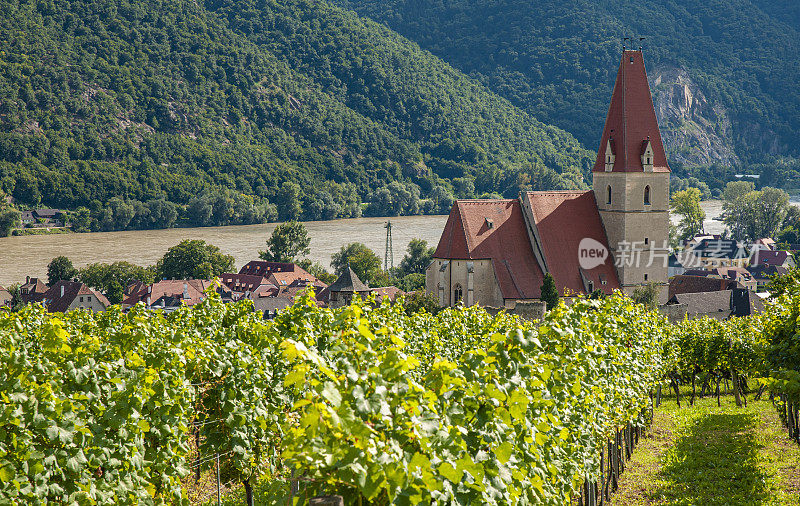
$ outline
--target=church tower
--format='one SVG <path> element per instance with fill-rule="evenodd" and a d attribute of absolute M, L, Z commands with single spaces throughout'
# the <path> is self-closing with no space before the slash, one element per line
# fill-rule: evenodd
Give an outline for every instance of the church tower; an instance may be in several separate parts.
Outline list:
<path fill-rule="evenodd" d="M 652 282 L 660 283 L 662 303 L 666 300 L 668 281 L 667 265 L 669 228 L 669 181 L 670 173 L 655 113 L 641 50 L 624 50 L 618 72 L 596 162 L 593 168 L 593 189 L 611 252 L 616 261 L 620 286 L 626 294 L 630 294 L 639 286 Z"/>

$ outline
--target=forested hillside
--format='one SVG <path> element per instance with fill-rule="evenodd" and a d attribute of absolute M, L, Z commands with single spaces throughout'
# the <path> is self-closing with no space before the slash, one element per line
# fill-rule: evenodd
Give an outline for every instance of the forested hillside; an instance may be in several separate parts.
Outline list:
<path fill-rule="evenodd" d="M 175 206 L 192 225 L 256 222 L 276 218 L 327 219 L 360 215 L 362 206 L 369 215 L 447 212 L 452 198 L 499 191 L 514 195 L 522 187 L 547 188 L 580 187 L 593 157 L 569 134 L 539 122 L 433 56 L 384 27 L 352 13 L 314 0 L 244 1 L 56 0 L 48 1 L 4 1 L 0 7 L 0 188 L 22 204 L 72 208 L 85 206 L 96 216 L 95 228 L 158 227 L 175 220 Z"/>
<path fill-rule="evenodd" d="M 453 0 L 445 2 L 425 2 L 414 0 L 336 0 L 343 5 L 382 22 L 467 73 L 481 79 L 488 87 L 546 123 L 554 124 L 572 133 L 587 147 L 596 150 L 611 93 L 623 37 L 633 37 L 628 47 L 640 46 L 639 37 L 644 37 L 645 55 L 667 148 L 675 168 L 718 164 L 746 168 L 767 162 L 755 171 L 772 168 L 767 177 L 785 183 L 787 173 L 800 169 L 792 160 L 776 162 L 779 158 L 800 156 L 797 139 L 800 134 L 800 6 L 793 0 L 660 0 L 646 2 L 631 0 L 542 0 L 534 3 L 517 0 Z"/>

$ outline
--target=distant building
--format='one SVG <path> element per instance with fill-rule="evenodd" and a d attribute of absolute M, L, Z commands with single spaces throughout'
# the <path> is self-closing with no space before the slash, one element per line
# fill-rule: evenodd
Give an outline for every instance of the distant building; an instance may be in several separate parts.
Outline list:
<path fill-rule="evenodd" d="M 21 301 L 25 304 L 40 302 L 43 300 L 44 296 L 48 289 L 47 285 L 37 278 L 31 278 L 29 275 L 26 279 L 26 283 L 20 286 L 19 291 Z"/>
<path fill-rule="evenodd" d="M 670 172 L 655 113 L 641 51 L 625 50 L 622 56 L 592 176 L 593 190 L 586 192 L 565 191 L 524 192 L 517 200 L 459 200 L 454 204 L 431 263 L 426 272 L 426 292 L 445 306 L 477 304 L 496 307 L 515 307 L 518 301 L 538 300 L 545 274 L 551 274 L 561 295 L 599 291 L 608 294 L 617 288 L 629 294 L 642 285 L 656 283 L 660 288 L 660 299 L 666 301 L 668 274 L 668 189 Z"/>
<path fill-rule="evenodd" d="M 674 295 L 680 294 L 719 291 L 729 290 L 735 288 L 745 288 L 739 283 L 732 280 L 714 277 L 683 275 L 678 275 L 669 280 L 669 296 L 670 300 Z"/>
<path fill-rule="evenodd" d="M 42 302 L 49 312 L 65 312 L 78 309 L 96 312 L 103 311 L 108 308 L 110 304 L 106 297 L 97 291 L 80 282 L 74 281 L 61 280 L 57 282 L 45 292 Z"/>
<path fill-rule="evenodd" d="M 662 313 L 666 313 L 672 323 L 686 318 L 691 319 L 705 317 L 721 320 L 726 320 L 732 317 L 742 317 L 764 311 L 764 303 L 756 294 L 749 290 L 740 288 L 736 288 L 729 290 L 675 294 L 670 298 L 666 305 L 661 308 Z"/>
<path fill-rule="evenodd" d="M 211 289 L 212 281 L 191 279 L 193 280 L 162 280 L 149 285 L 139 284 L 134 286 L 132 292 L 126 296 L 122 303 L 122 308 L 127 309 L 139 303 L 144 303 L 148 309 L 156 309 L 171 311 L 183 306 L 193 306 L 200 303 L 207 297 L 206 292 Z"/>
<path fill-rule="evenodd" d="M 0 286 L 0 308 L 9 307 L 11 306 L 13 298 L 10 292 L 4 287 Z"/>
<path fill-rule="evenodd" d="M 293 263 L 287 263 L 260 261 L 250 261 L 239 270 L 240 275 L 260 276 L 266 278 L 275 285 L 282 286 L 288 286 L 297 280 L 301 280 L 320 288 L 324 288 L 325 284 L 299 266 Z"/>
<path fill-rule="evenodd" d="M 750 259 L 750 265 L 753 266 L 766 265 L 783 267 L 789 269 L 796 267 L 796 264 L 794 258 L 790 252 L 786 251 L 760 250 L 755 250 Z"/>
<path fill-rule="evenodd" d="M 711 269 L 697 269 L 687 270 L 683 273 L 688 276 L 699 276 L 725 279 L 735 281 L 747 289 L 754 290 L 757 288 L 757 283 L 748 269 L 741 267 L 719 267 Z"/>
<path fill-rule="evenodd" d="M 749 256 L 749 251 L 736 241 L 732 240 L 705 238 L 685 250 L 681 259 L 682 264 L 688 269 L 693 268 L 711 269 L 719 267 L 744 267 L 748 264 Z"/>
<path fill-rule="evenodd" d="M 785 275 L 790 271 L 785 267 L 773 265 L 763 264 L 749 267 L 748 269 L 756 283 L 756 291 L 762 291 L 771 280 L 771 277 Z"/>
<path fill-rule="evenodd" d="M 332 284 L 322 291 L 319 295 L 319 299 L 325 304 L 332 308 L 342 307 L 351 304 L 355 297 L 366 298 L 374 293 L 376 303 L 380 303 L 386 299 L 393 301 L 398 297 L 406 293 L 394 286 L 374 288 L 370 288 L 367 284 L 363 283 L 350 267 Z"/>
<path fill-rule="evenodd" d="M 684 274 L 686 270 L 682 263 L 678 259 L 676 254 L 672 253 L 669 257 L 668 262 L 668 277 L 671 278 L 677 275 Z"/>
<path fill-rule="evenodd" d="M 774 239 L 770 238 L 760 238 L 755 241 L 753 245 L 754 249 L 758 250 L 759 249 L 773 250 L 773 251 L 777 249 L 777 245 Z"/>
<path fill-rule="evenodd" d="M 330 308 L 335 308 L 349 305 L 355 296 L 365 297 L 369 294 L 371 290 L 368 285 L 364 284 L 349 266 L 343 274 L 339 276 L 335 282 L 328 286 L 324 293 L 325 301 Z"/>

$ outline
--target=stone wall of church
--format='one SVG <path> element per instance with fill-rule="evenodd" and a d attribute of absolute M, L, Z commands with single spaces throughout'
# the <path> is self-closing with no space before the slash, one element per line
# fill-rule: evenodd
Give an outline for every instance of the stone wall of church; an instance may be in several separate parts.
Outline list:
<path fill-rule="evenodd" d="M 460 298 L 465 305 L 497 306 L 502 307 L 504 303 L 495 275 L 491 260 L 473 260 L 461 259 L 451 260 L 435 258 L 426 270 L 426 293 L 436 298 L 442 306 L 454 306 L 458 304 Z"/>
<path fill-rule="evenodd" d="M 669 173 L 621 172 L 594 172 L 593 185 L 600 213 L 613 255 L 617 259 L 618 273 L 625 293 L 631 294 L 636 287 L 651 282 L 664 283 L 662 298 L 666 299 L 668 276 L 666 261 L 668 255 L 669 219 Z M 611 186 L 611 203 L 608 202 L 608 190 Z M 647 192 L 650 203 L 646 203 Z"/>

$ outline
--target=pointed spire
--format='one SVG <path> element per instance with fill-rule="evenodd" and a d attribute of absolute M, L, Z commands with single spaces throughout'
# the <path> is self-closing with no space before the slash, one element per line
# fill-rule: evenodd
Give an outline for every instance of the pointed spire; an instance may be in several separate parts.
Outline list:
<path fill-rule="evenodd" d="M 596 162 L 592 171 L 599 172 L 611 171 L 616 172 L 641 172 L 645 171 L 666 172 L 670 171 L 667 161 L 654 108 L 641 50 L 624 50 L 617 76 Z"/>

